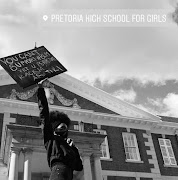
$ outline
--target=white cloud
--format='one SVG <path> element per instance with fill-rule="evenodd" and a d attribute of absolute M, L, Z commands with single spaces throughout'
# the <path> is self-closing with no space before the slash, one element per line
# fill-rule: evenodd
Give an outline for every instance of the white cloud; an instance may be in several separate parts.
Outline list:
<path fill-rule="evenodd" d="M 12 25 L 13 23 L 14 25 L 17 24 L 15 25 L 27 24 L 27 21 L 25 17 L 23 16 L 17 16 L 9 14 L 7 15 L 0 15 L 0 20 L 1 24 L 7 24 L 8 23 Z"/>
<path fill-rule="evenodd" d="M 163 115 L 174 116 L 178 117 L 178 94 L 170 93 L 163 99 L 163 104 L 166 106 L 167 110 L 167 112 L 164 112 Z"/>
<path fill-rule="evenodd" d="M 11 42 L 11 38 L 6 34 L 1 32 L 1 29 L 0 31 L 0 35 L 1 33 L 0 38 L 0 58 L 3 57 L 10 55 L 11 51 L 12 51 Z"/>
<path fill-rule="evenodd" d="M 135 91 L 134 91 L 132 87 L 130 90 L 125 90 L 121 89 L 113 93 L 114 96 L 122 100 L 126 101 L 130 103 L 133 103 L 135 100 L 137 95 Z"/>
<path fill-rule="evenodd" d="M 158 98 L 154 99 L 150 98 L 147 98 L 148 103 L 149 103 L 154 106 L 158 107 L 162 107 L 163 106 L 163 102 L 162 98 Z"/>
<path fill-rule="evenodd" d="M 69 50 L 65 52 L 70 52 L 70 54 L 65 54 L 64 57 L 69 60 L 72 60 L 70 65 L 74 76 L 85 76 L 88 80 L 94 77 L 99 77 L 103 81 L 108 81 L 112 80 L 112 83 L 116 82 L 118 78 L 122 77 L 129 78 L 136 78 L 143 85 L 152 82 L 156 85 L 164 84 L 165 80 L 174 79 L 178 79 L 178 72 L 176 67 L 178 66 L 177 55 L 178 38 L 177 33 L 177 27 L 175 28 L 165 28 L 164 30 L 160 28 L 156 28 L 148 29 L 147 28 L 141 29 L 137 28 L 135 29 L 131 28 L 127 29 L 117 29 L 117 33 L 114 29 L 107 30 L 91 31 L 89 35 L 88 32 L 81 31 L 80 35 L 77 33 L 70 48 L 68 45 Z M 76 62 L 78 62 L 83 66 L 82 70 L 78 68 Z M 93 49 L 95 49 L 94 56 L 92 55 Z M 92 73 L 86 73 L 88 69 Z M 80 55 L 82 56 L 78 58 L 77 54 Z M 88 42 L 85 44 L 81 43 L 83 42 Z M 78 42 L 78 46 L 74 45 Z"/>
<path fill-rule="evenodd" d="M 164 83 L 164 80 L 173 78 L 177 79 L 178 75 L 177 49 L 178 43 L 177 28 L 112 28 L 62 28 L 58 27 L 52 28 L 35 26 L 32 30 L 23 28 L 28 24 L 32 26 L 37 18 L 35 13 L 47 10 L 49 11 L 55 7 L 56 13 L 59 8 L 73 8 L 70 6 L 78 7 L 82 6 L 89 7 L 97 7 L 98 2 L 92 1 L 87 4 L 87 0 L 82 1 L 78 1 L 77 5 L 68 1 L 29 0 L 30 1 L 10 0 L 3 0 L 1 4 L 0 11 L 1 16 L 0 23 L 4 24 L 7 23 L 6 29 L 4 31 L 11 29 L 8 35 L 12 40 L 11 46 L 15 49 L 17 46 L 17 50 L 21 51 L 22 48 L 32 47 L 32 43 L 36 42 L 43 45 L 47 45 L 52 54 L 57 58 L 63 57 L 62 61 L 66 63 L 66 67 L 71 75 L 75 77 L 88 80 L 88 82 L 92 82 L 98 77 L 102 82 L 106 81 L 111 84 L 122 78 L 136 78 L 143 85 L 151 81 L 157 84 Z M 134 8 L 166 8 L 169 3 L 168 1 L 156 0 L 149 0 L 148 2 L 141 0 L 137 0 L 133 2 L 129 0 L 111 0 L 111 2 L 103 1 L 100 0 L 100 6 L 107 7 L 111 7 L 111 3 L 114 9 L 116 7 L 127 8 L 125 7 Z M 23 24 L 20 28 L 19 24 Z"/>
<path fill-rule="evenodd" d="M 178 117 L 178 94 L 172 93 L 168 93 L 166 97 L 162 98 L 158 98 L 154 99 L 150 98 L 147 98 L 148 103 L 145 103 L 145 105 L 140 105 L 142 104 L 136 105 L 136 106 L 146 111 L 154 114 L 157 115 L 169 116 Z"/>
<path fill-rule="evenodd" d="M 156 109 L 152 108 L 149 107 L 141 104 L 136 104 L 135 106 L 149 113 L 156 115 L 160 115 L 160 114 Z"/>
<path fill-rule="evenodd" d="M 50 10 L 52 8 L 53 4 L 55 1 L 56 0 L 50 0 L 52 1 L 46 0 L 30 0 L 31 7 L 34 9 L 39 10 L 37 11 L 41 10 L 39 11 L 47 9 Z"/>

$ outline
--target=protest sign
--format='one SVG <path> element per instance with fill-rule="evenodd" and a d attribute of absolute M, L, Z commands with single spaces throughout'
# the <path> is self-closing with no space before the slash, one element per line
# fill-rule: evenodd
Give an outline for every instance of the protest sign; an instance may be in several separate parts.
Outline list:
<path fill-rule="evenodd" d="M 37 83 L 42 80 L 46 78 L 49 78 L 61 73 L 62 73 L 68 70 L 67 69 L 43 46 L 36 48 L 30 50 L 6 57 L 0 59 L 0 64 L 8 73 L 21 87 L 25 88 Z"/>

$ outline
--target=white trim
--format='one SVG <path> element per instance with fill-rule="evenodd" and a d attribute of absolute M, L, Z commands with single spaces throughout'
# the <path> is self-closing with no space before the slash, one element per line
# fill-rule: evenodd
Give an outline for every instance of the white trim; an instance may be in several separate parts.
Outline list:
<path fill-rule="evenodd" d="M 158 123 L 150 119 L 133 118 L 119 115 L 109 114 L 97 112 L 95 112 L 91 110 L 81 109 L 66 107 L 53 105 L 49 105 L 49 108 L 52 110 L 57 110 L 65 112 L 65 113 L 75 115 L 83 117 L 82 118 L 87 117 L 87 123 L 89 119 L 95 119 L 95 121 L 100 122 L 97 124 L 109 125 L 118 126 L 122 125 L 122 127 L 125 127 L 125 124 L 129 124 L 129 127 L 132 127 L 131 123 L 132 125 L 136 124 L 137 128 L 139 123 L 141 126 L 140 125 L 141 130 L 142 128 L 145 129 L 147 125 L 149 130 L 152 125 L 156 126 L 155 125 Z M 0 108 L 1 113 L 2 112 L 6 110 L 12 113 L 18 113 L 20 114 L 24 112 L 25 115 L 30 115 L 32 114 L 38 116 L 39 114 L 38 106 L 37 103 L 24 101 L 8 99 L 4 98 L 0 98 L 0 106 L 3 108 Z M 85 122 L 85 119 L 81 121 Z M 123 126 L 122 124 L 123 122 Z"/>
<path fill-rule="evenodd" d="M 177 176 L 161 176 L 162 180 L 177 180 Z"/>
<path fill-rule="evenodd" d="M 145 163 L 142 161 L 135 161 L 131 160 L 127 160 L 124 162 L 133 163 Z"/>
<path fill-rule="evenodd" d="M 164 165 L 164 167 L 169 167 L 174 168 L 178 168 L 178 166 L 176 165 Z"/>
<path fill-rule="evenodd" d="M 52 110 L 57 110 L 62 111 L 66 113 L 70 116 L 71 120 L 87 122 L 88 123 L 93 123 L 101 125 L 111 126 L 111 125 L 115 127 L 121 127 L 137 129 L 141 129 L 150 130 L 152 134 L 153 133 L 160 134 L 158 133 L 164 134 L 168 134 L 175 135 L 175 131 L 178 130 L 178 123 L 170 123 L 159 121 L 161 122 L 155 122 L 154 120 L 150 119 L 137 118 L 118 115 L 95 112 L 91 110 L 73 108 L 60 106 L 52 105 L 48 107 Z M 25 101 L 15 100 L 3 98 L 0 98 L 0 111 L 1 113 L 6 112 L 10 112 L 15 114 L 17 113 L 26 115 L 30 115 L 39 116 L 39 112 L 37 103 Z"/>
<path fill-rule="evenodd" d="M 121 171 L 114 171 L 106 170 L 102 170 L 102 175 L 105 176 L 115 176 L 130 177 L 135 177 L 150 178 L 157 178 L 162 176 L 156 173 L 152 173 L 138 172 Z"/>
<path fill-rule="evenodd" d="M 158 138 L 159 143 L 161 151 L 164 164 L 166 166 L 176 167 L 177 165 L 177 163 L 174 153 L 170 139 L 160 138 Z M 172 158 L 175 162 L 175 163 L 174 165 L 171 161 Z M 172 156 L 170 153 L 171 150 Z M 168 142 L 169 144 L 169 145 L 167 144 Z M 164 147 L 164 152 L 163 150 Z M 169 151 L 168 149 L 169 147 Z"/>
<path fill-rule="evenodd" d="M 160 121 L 160 117 L 157 116 L 142 110 L 133 105 L 119 99 L 99 89 L 89 85 L 77 79 L 76 79 L 69 75 L 65 73 L 60 74 L 51 78 L 50 79 L 51 82 L 66 89 L 75 93 L 102 106 L 115 112 L 124 116 L 134 117 L 141 118 L 148 118 L 158 122 Z"/>
<path fill-rule="evenodd" d="M 137 141 L 136 136 L 136 134 L 127 132 L 122 132 L 123 143 L 124 145 L 125 152 L 126 158 L 126 162 L 141 162 L 140 154 Z M 126 148 L 130 149 L 134 148 L 135 150 L 136 151 L 135 153 L 129 152 L 129 156 L 132 155 L 133 158 L 127 158 L 126 152 L 127 154 L 128 152 L 126 150 Z M 131 137 L 132 135 L 133 139 L 133 142 L 130 142 L 132 141 L 128 139 L 129 135 Z M 137 157 L 133 156 L 136 152 L 136 154 L 136 156 Z M 126 142 L 125 140 L 124 136 L 125 138 L 126 136 Z M 127 146 L 125 145 L 126 143 L 127 145 Z"/>

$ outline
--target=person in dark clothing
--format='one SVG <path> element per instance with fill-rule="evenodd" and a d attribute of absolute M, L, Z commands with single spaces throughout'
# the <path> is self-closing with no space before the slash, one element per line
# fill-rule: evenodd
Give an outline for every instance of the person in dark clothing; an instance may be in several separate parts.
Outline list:
<path fill-rule="evenodd" d="M 66 114 L 62 112 L 56 111 L 49 112 L 49 109 L 47 100 L 43 86 L 43 82 L 42 80 L 39 84 L 38 82 L 39 87 L 37 92 L 38 104 L 40 112 L 40 119 L 42 123 L 44 123 L 43 131 L 44 141 L 44 145 L 46 149 L 47 153 L 47 158 L 48 164 L 51 170 L 50 180 L 72 180 L 73 178 L 73 172 L 74 170 L 78 171 L 82 171 L 83 169 L 82 161 L 79 154 L 77 147 L 73 143 L 72 139 L 68 138 L 68 129 L 70 125 L 71 120 L 69 118 Z"/>

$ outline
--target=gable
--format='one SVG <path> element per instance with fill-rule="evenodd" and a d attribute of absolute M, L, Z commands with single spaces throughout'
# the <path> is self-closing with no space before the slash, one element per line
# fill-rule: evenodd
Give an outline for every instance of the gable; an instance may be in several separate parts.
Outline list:
<path fill-rule="evenodd" d="M 147 119 L 152 120 L 158 122 L 160 122 L 160 117 L 157 116 L 141 109 L 133 105 L 113 96 L 99 89 L 89 85 L 77 79 L 76 79 L 69 75 L 65 73 L 50 78 L 50 81 L 57 85 L 73 92 L 84 97 L 89 100 L 98 104 L 122 116 L 135 118 L 142 119 Z"/>
<path fill-rule="evenodd" d="M 98 112 L 110 114 L 118 114 L 114 112 L 101 106 L 82 97 L 76 94 L 54 84 L 50 83 L 51 88 L 49 88 L 50 92 L 50 96 L 48 100 L 49 104 L 54 105 L 68 107 L 82 109 L 91 110 L 95 112 Z M 32 102 L 36 102 L 37 103 L 36 93 L 38 88 L 36 85 L 28 87 L 29 88 L 23 89 L 17 84 L 10 84 L 12 85 L 8 85 L 0 86 L 0 98 L 14 99 L 17 100 Z"/>
<path fill-rule="evenodd" d="M 104 112 L 114 114 L 112 113 L 117 114 L 122 116 L 134 118 L 139 119 L 144 119 L 151 120 L 159 123 L 161 118 L 155 115 L 145 111 L 135 106 L 113 96 L 101 90 L 91 86 L 65 73 L 60 74 L 49 79 L 52 84 L 64 89 L 69 92 L 74 93 L 77 98 L 80 99 L 79 97 L 85 98 L 80 100 L 84 100 L 88 102 L 88 101 L 93 103 L 95 103 L 89 106 L 87 102 L 87 108 L 92 107 L 92 105 L 99 107 L 100 111 L 98 112 L 103 112 L 103 108 L 105 109 Z M 5 85 L 14 84 L 15 84 L 15 82 L 4 70 L 0 70 L 0 87 Z M 82 103 L 82 108 L 86 108 L 85 103 Z M 68 99 L 71 100 L 73 99 Z"/>

